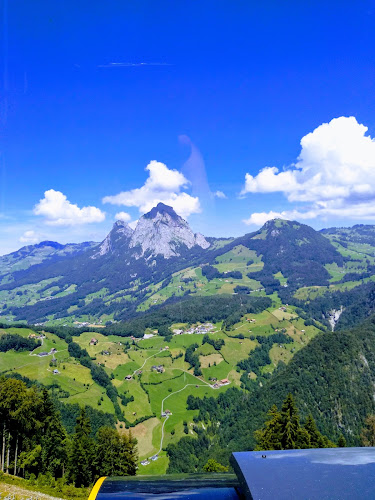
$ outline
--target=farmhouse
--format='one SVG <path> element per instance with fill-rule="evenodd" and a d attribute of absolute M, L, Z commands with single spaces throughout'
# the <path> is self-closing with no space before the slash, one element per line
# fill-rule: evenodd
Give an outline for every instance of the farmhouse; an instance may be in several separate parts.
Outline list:
<path fill-rule="evenodd" d="M 163 365 L 157 365 L 159 366 L 154 365 L 151 367 L 151 371 L 157 371 L 158 373 L 162 373 L 166 370 L 165 369 Z"/>
<path fill-rule="evenodd" d="M 40 352 L 38 355 L 39 357 L 48 356 L 49 353 L 47 352 Z"/>
<path fill-rule="evenodd" d="M 98 341 L 96 338 L 92 338 L 90 341 L 89 345 L 95 345 L 99 342 Z"/>
<path fill-rule="evenodd" d="M 55 375 L 60 373 L 58 369 L 54 369 L 53 371 L 53 375 L 54 373 Z"/>
<path fill-rule="evenodd" d="M 150 462 L 147 460 L 143 460 L 142 462 L 141 460 L 141 465 L 144 466 L 148 465 Z"/>
<path fill-rule="evenodd" d="M 225 379 L 220 380 L 220 384 L 223 385 L 228 385 L 230 382 L 227 378 Z"/>

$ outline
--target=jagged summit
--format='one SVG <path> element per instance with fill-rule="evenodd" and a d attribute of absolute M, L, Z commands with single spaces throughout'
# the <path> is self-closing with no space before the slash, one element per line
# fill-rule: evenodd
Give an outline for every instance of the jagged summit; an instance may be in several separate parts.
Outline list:
<path fill-rule="evenodd" d="M 173 208 L 160 202 L 156 207 L 140 218 L 130 242 L 130 247 L 137 247 L 139 250 L 136 255 L 138 258 L 146 254 L 149 257 L 160 255 L 167 259 L 176 256 L 180 256 L 181 248 L 184 246 L 190 249 L 196 245 L 204 249 L 208 248 L 210 245 L 200 233 L 193 233 L 188 223 L 175 212 Z"/>
<path fill-rule="evenodd" d="M 188 223 L 175 212 L 173 208 L 162 203 L 158 203 L 158 205 L 142 216 L 139 220 L 135 230 L 131 229 L 129 225 L 123 221 L 116 221 L 111 231 L 92 256 L 93 259 L 109 254 L 118 254 L 127 259 L 132 258 L 138 259 L 144 256 L 148 259 L 160 255 L 167 259 L 171 257 L 180 255 L 181 248 L 186 247 L 190 249 L 196 245 L 204 249 L 208 248 L 210 245 L 200 233 L 193 233 Z"/>
<path fill-rule="evenodd" d="M 93 259 L 103 256 L 109 253 L 117 253 L 125 249 L 125 250 L 129 248 L 130 239 L 134 231 L 126 222 L 119 220 L 114 223 L 114 224 L 110 232 L 100 245 L 98 249 L 91 257 Z"/>
<path fill-rule="evenodd" d="M 156 206 L 151 209 L 150 212 L 146 213 L 143 217 L 147 219 L 155 219 L 158 215 L 159 214 L 169 214 L 172 219 L 177 220 L 179 219 L 179 217 L 172 207 L 164 204 L 165 203 L 159 202 Z"/>

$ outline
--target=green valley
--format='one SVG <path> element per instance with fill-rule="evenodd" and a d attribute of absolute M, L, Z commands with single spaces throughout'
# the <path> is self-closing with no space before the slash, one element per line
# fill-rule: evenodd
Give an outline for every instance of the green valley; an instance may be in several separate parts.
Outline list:
<path fill-rule="evenodd" d="M 314 326 L 305 326 L 304 321 L 295 312 L 295 307 L 283 306 L 275 299 L 274 305 L 258 313 L 249 313 L 242 316 L 231 327 L 224 327 L 222 321 L 214 323 L 172 323 L 167 338 L 158 335 L 157 330 L 146 329 L 143 337 L 125 336 L 108 334 L 106 330 L 85 332 L 72 336 L 71 341 L 86 350 L 92 361 L 104 369 L 117 391 L 117 402 L 124 416 L 124 420 L 118 419 L 117 428 L 121 431 L 130 426 L 133 436 L 137 438 L 141 461 L 158 454 L 158 459 L 145 466 L 140 466 L 139 473 L 166 472 L 168 464 L 165 450 L 169 443 L 175 443 L 186 434 L 191 435 L 197 411 L 185 409 L 188 396 L 216 398 L 231 387 L 245 387 L 241 379 L 244 375 L 255 385 L 267 379 L 280 363 L 286 363 L 319 332 Z M 7 376 L 20 375 L 48 387 L 63 403 L 79 403 L 107 413 L 115 414 L 115 408 L 105 389 L 93 380 L 90 370 L 69 354 L 69 342 L 47 330 L 38 333 L 26 328 L 10 328 L 1 330 L 0 334 L 11 333 L 29 337 L 42 336 L 43 344 L 32 352 L 12 352 L 0 353 L 1 372 Z M 291 339 L 289 344 L 273 343 L 269 352 L 269 363 L 263 366 L 258 375 L 246 372 L 238 367 L 238 363 L 249 358 L 259 344 L 258 336 L 268 337 L 276 332 L 284 332 Z M 186 359 L 186 350 L 193 346 L 199 368 L 198 375 L 193 366 Z"/>

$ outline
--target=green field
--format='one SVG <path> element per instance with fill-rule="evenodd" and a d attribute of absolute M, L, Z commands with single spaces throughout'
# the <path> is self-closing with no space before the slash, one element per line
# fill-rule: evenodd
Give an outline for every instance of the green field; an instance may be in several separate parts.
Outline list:
<path fill-rule="evenodd" d="M 190 394 L 201 397 L 208 396 L 216 397 L 231 386 L 241 386 L 240 378 L 242 372 L 236 367 L 239 361 L 248 357 L 259 343 L 252 336 L 269 335 L 283 328 L 293 339 L 293 343 L 282 346 L 274 345 L 270 352 L 271 364 L 263 367 L 263 373 L 272 372 L 280 361 L 288 363 L 296 351 L 303 347 L 317 332 L 316 327 L 304 327 L 304 321 L 297 316 L 293 307 L 280 308 L 280 302 L 276 295 L 271 295 L 275 307 L 257 314 L 247 314 L 228 331 L 221 330 L 222 324 L 218 323 L 209 335 L 209 339 L 223 339 L 225 343 L 218 352 L 209 342 L 202 345 L 203 335 L 195 334 L 174 335 L 168 343 L 156 334 L 152 338 L 141 340 L 131 344 L 123 337 L 86 332 L 73 337 L 74 341 L 87 350 L 93 361 L 101 364 L 112 379 L 112 384 L 117 388 L 119 395 L 133 396 L 134 400 L 121 407 L 127 420 L 131 423 L 144 416 L 149 417 L 131 429 L 139 441 L 140 460 L 150 457 L 162 449 L 159 459 L 139 468 L 141 474 L 165 473 L 168 463 L 164 448 L 171 442 L 175 442 L 185 435 L 183 421 L 187 422 L 190 435 L 194 435 L 191 429 L 197 410 L 186 410 L 186 400 Z M 1 372 L 15 372 L 46 385 L 58 384 L 67 396 L 63 397 L 64 402 L 85 404 L 106 412 L 114 413 L 113 405 L 105 393 L 105 389 L 94 382 L 88 369 L 69 356 L 68 345 L 54 334 L 47 333 L 42 345 L 32 353 L 10 351 L 0 354 Z M 196 377 L 188 363 L 184 361 L 185 350 L 193 344 L 198 344 L 197 354 L 201 365 L 202 376 Z M 54 367 L 50 366 L 53 356 L 38 357 L 37 352 L 49 352 L 52 348 L 56 349 Z M 20 329 L 7 329 L 7 333 L 17 333 L 26 337 L 32 332 L 26 328 Z M 228 377 L 230 384 L 214 388 L 212 379 L 220 380 Z M 254 260 L 254 255 L 239 251 L 237 256 L 230 258 Z M 172 411 L 164 425 L 164 437 L 162 441 L 162 428 L 165 417 L 161 416 L 162 409 Z M 184 329 L 188 325 L 176 324 L 172 328 Z M 53 374 L 53 368 L 58 368 L 59 374 Z M 94 337 L 97 342 L 94 346 L 90 342 Z M 160 374 L 155 367 L 162 366 Z M 131 380 L 125 380 L 130 374 Z M 223 262 L 219 265 L 228 265 Z"/>

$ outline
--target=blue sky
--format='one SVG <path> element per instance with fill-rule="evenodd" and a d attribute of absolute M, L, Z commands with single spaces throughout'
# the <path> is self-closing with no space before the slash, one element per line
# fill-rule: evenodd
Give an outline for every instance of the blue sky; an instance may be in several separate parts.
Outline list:
<path fill-rule="evenodd" d="M 0 178 L 0 254 L 46 238 L 64 242 L 103 239 L 117 215 L 134 222 L 154 201 L 170 201 L 195 229 L 207 235 L 238 235 L 254 230 L 271 216 L 291 217 L 316 227 L 375 222 L 375 106 L 375 5 L 369 1 L 264 1 L 179 1 L 151 2 L 51 1 L 4 0 L 2 15 Z"/>

